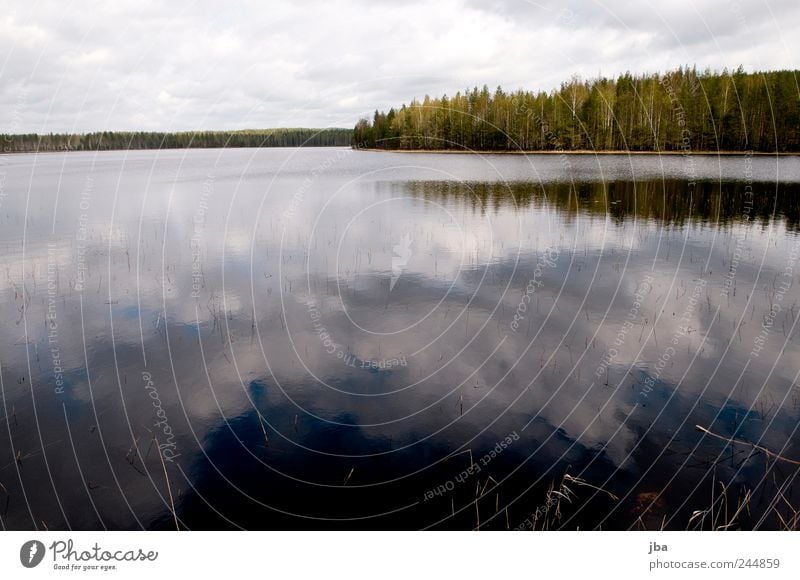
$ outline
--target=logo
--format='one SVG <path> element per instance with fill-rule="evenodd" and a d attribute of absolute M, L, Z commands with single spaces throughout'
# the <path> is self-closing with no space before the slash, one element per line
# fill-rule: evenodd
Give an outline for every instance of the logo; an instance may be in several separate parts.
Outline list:
<path fill-rule="evenodd" d="M 404 234 L 401 239 L 399 244 L 393 246 L 393 250 L 396 255 L 392 257 L 391 265 L 392 269 L 392 275 L 390 283 L 390 291 L 392 290 L 412 255 L 411 246 L 412 240 L 408 234 Z"/>
<path fill-rule="evenodd" d="M 22 565 L 27 568 L 33 568 L 40 564 L 44 557 L 46 549 L 42 542 L 35 540 L 30 540 L 23 544 L 20 550 L 20 560 Z"/>

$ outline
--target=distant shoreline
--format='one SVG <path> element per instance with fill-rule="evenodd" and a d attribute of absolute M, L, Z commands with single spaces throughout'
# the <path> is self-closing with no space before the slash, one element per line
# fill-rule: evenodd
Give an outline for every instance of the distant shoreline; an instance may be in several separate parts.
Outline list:
<path fill-rule="evenodd" d="M 526 151 L 514 150 L 503 151 L 493 150 L 467 150 L 445 149 L 391 149 L 369 148 L 356 148 L 351 148 L 358 151 L 389 153 L 417 153 L 450 154 L 483 155 L 559 155 L 563 154 L 570 155 L 658 155 L 681 156 L 693 156 L 697 155 L 710 156 L 800 156 L 800 152 L 768 152 L 746 151 L 696 151 L 686 152 L 678 150 L 664 151 L 642 151 L 608 150 L 599 151 L 589 150 L 530 150 Z"/>
<path fill-rule="evenodd" d="M 263 149 L 290 149 L 345 148 L 355 151 L 386 153 L 421 154 L 489 155 L 521 155 L 525 156 L 536 155 L 617 155 L 650 156 L 654 155 L 675 156 L 725 156 L 796 157 L 800 156 L 800 152 L 719 151 L 642 151 L 608 150 L 599 151 L 587 150 L 530 150 L 526 151 L 512 150 L 507 151 L 489 150 L 424 149 L 395 149 L 361 148 L 338 144 L 333 145 L 266 145 L 262 146 L 232 145 L 221 147 L 208 146 L 174 147 L 153 147 L 82 149 L 56 149 L 0 151 L 0 156 L 8 155 L 78 153 L 125 152 L 149 151 L 218 150 Z"/>
<path fill-rule="evenodd" d="M 274 149 L 352 149 L 351 146 L 338 144 L 336 145 L 305 145 L 299 146 L 295 145 L 265 146 L 237 146 L 215 147 L 211 146 L 205 147 L 172 147 L 150 148 L 146 147 L 138 148 L 112 148 L 90 149 L 52 149 L 8 151 L 0 150 L 0 157 L 7 155 L 37 155 L 52 154 L 75 153 L 88 153 L 139 152 L 149 152 L 158 151 L 162 152 L 173 151 L 209 151 L 213 150 Z"/>
<path fill-rule="evenodd" d="M 173 132 L 151 131 L 108 131 L 83 133 L 15 134 L 0 134 L 0 148 L 3 154 L 84 151 L 180 150 L 187 149 L 261 148 L 282 147 L 347 147 L 352 145 L 353 130 L 345 128 L 268 128 L 262 129 L 192 131 Z"/>

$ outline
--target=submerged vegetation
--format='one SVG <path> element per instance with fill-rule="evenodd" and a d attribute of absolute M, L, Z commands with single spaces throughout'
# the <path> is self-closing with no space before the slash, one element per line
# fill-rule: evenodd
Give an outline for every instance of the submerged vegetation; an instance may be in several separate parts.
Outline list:
<path fill-rule="evenodd" d="M 376 111 L 372 120 L 362 119 L 355 126 L 352 143 L 358 147 L 409 150 L 545 151 L 550 150 L 685 151 L 729 151 L 800 152 L 800 95 L 796 71 L 745 73 L 741 67 L 733 72 L 698 72 L 692 67 L 662 74 L 633 75 L 628 72 L 615 80 L 602 77 L 588 82 L 575 77 L 550 93 L 524 91 L 504 92 L 499 86 L 492 95 L 486 86 L 438 98 L 426 97 L 385 113 Z"/>
<path fill-rule="evenodd" d="M 3 153 L 26 152 L 126 150 L 157 149 L 264 147 L 303 147 L 346 146 L 351 143 L 352 129 L 336 128 L 315 129 L 311 128 L 279 128 L 260 130 L 181 132 L 131 132 L 109 131 L 80 134 L 28 134 L 0 135 L 0 147 Z"/>

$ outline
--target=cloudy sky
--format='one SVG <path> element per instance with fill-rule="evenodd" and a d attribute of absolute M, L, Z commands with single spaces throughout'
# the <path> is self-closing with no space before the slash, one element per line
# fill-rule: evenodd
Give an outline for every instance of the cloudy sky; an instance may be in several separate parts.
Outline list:
<path fill-rule="evenodd" d="M 48 132 L 133 129 L 168 130 L 260 128 L 282 126 L 351 126 L 360 116 L 428 94 L 438 95 L 477 85 L 549 90 L 574 74 L 587 78 L 624 72 L 658 72 L 686 63 L 716 69 L 742 65 L 748 70 L 798 68 L 800 5 L 797 0 L 593 1 L 466 0 L 408 1 L 379 0 L 241 1 L 184 0 L 155 2 L 144 0 L 86 1 L 50 0 L 4 0 L 0 20 L 0 132 Z"/>

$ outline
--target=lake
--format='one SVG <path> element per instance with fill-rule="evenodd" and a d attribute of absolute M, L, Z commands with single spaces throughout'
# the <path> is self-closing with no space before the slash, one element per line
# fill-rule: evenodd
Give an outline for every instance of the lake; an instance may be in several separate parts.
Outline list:
<path fill-rule="evenodd" d="M 0 158 L 0 395 L 0 523 L 3 529 L 662 529 L 781 529 L 797 504 L 800 343 L 798 333 L 800 258 L 800 158 L 767 156 L 481 155 L 370 152 L 336 148 L 191 150 L 7 155 Z"/>

